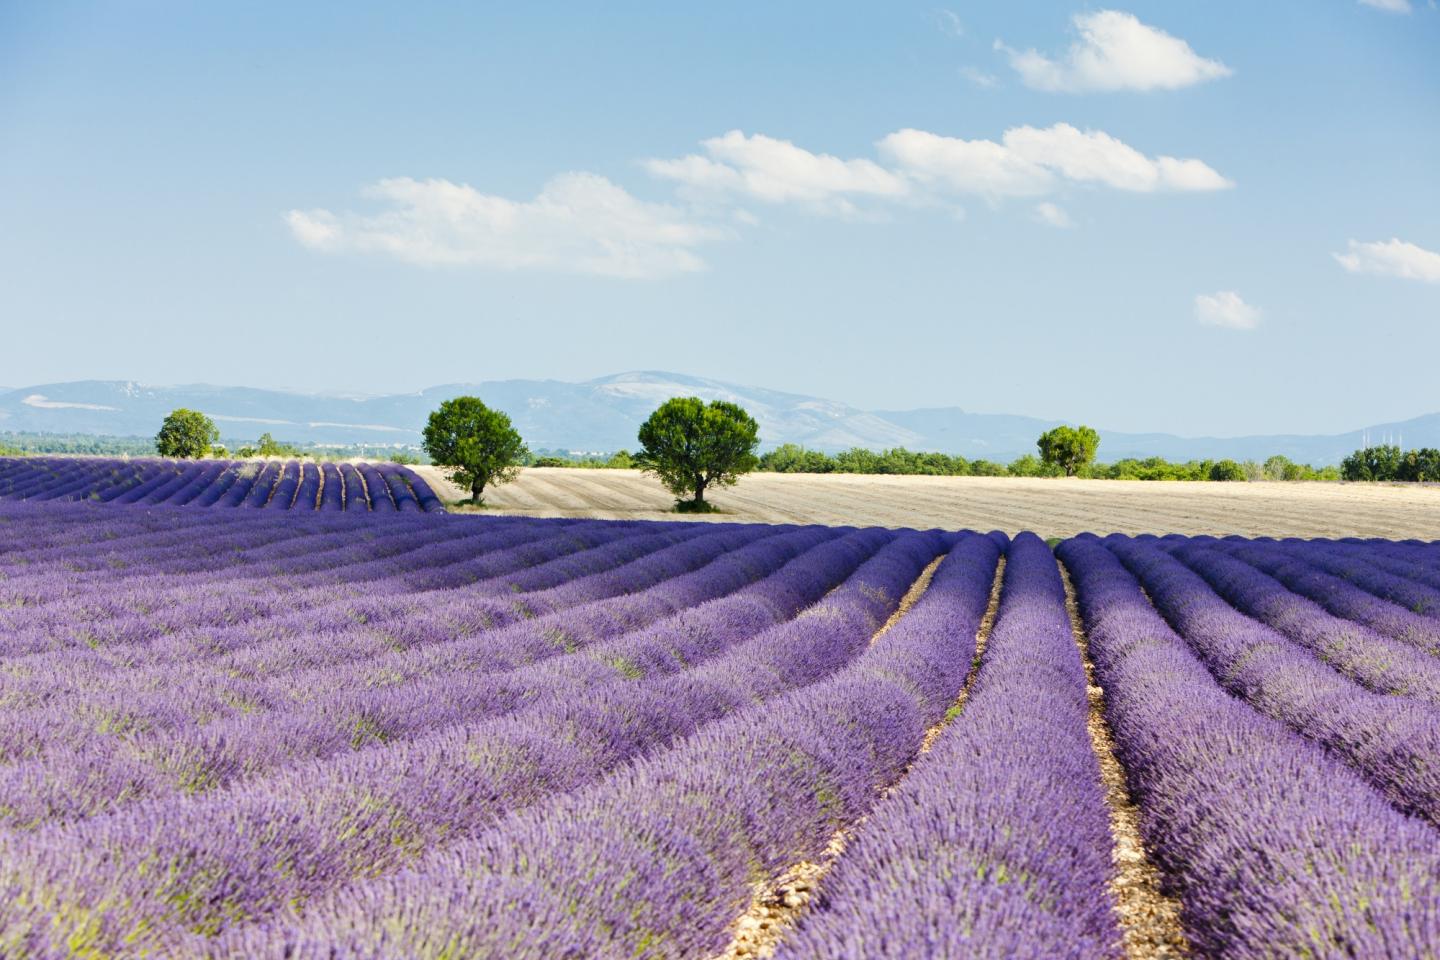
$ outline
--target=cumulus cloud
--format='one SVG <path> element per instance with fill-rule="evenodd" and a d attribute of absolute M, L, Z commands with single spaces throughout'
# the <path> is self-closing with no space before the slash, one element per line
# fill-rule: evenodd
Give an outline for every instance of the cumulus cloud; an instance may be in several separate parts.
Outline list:
<path fill-rule="evenodd" d="M 1034 209 L 1035 220 L 1063 230 L 1075 226 L 1074 222 L 1065 210 L 1053 203 L 1046 201 L 1037 204 Z"/>
<path fill-rule="evenodd" d="M 1051 192 L 1061 182 L 1092 183 L 1128 191 L 1211 191 L 1229 188 L 1234 184 L 1202 161 L 1161 156 L 1152 158 L 1102 131 L 1083 131 L 1063 122 L 1047 128 L 1019 127 L 1006 131 L 1000 142 L 947 137 L 923 131 L 906 129 L 887 136 L 879 144 L 880 153 L 917 180 L 957 191 L 994 197 L 1039 195 Z"/>
<path fill-rule="evenodd" d="M 533 200 L 515 201 L 441 179 L 417 180 L 406 177 L 382 180 L 365 189 L 364 195 L 385 207 L 375 215 L 294 209 L 284 216 L 298 242 L 313 249 L 330 252 L 351 250 L 387 254 L 401 260 L 423 265 L 476 265 L 506 270 L 537 269 L 628 278 L 652 277 L 700 270 L 705 265 L 694 249 L 717 235 L 713 228 L 694 222 L 676 207 L 642 201 L 600 175 L 567 172 L 550 180 Z"/>
<path fill-rule="evenodd" d="M 1359 0 L 1359 4 L 1388 12 L 1407 14 L 1412 11 L 1411 3 L 1407 0 Z"/>
<path fill-rule="evenodd" d="M 1349 241 L 1348 252 L 1332 254 L 1342 267 L 1352 273 L 1364 273 L 1397 277 L 1431 283 L 1440 283 L 1440 254 L 1393 237 L 1390 241 L 1367 242 Z"/>
<path fill-rule="evenodd" d="M 1132 14 L 1114 10 L 1076 14 L 1072 21 L 1081 38 L 1061 57 L 1052 59 L 1036 50 L 1013 50 L 997 40 L 995 48 L 1007 54 L 1011 64 L 1026 85 L 1042 91 L 1075 93 L 1097 91 L 1177 89 L 1229 76 L 1233 71 L 1221 62 L 1201 57 L 1185 41 L 1140 21 Z"/>
<path fill-rule="evenodd" d="M 1236 291 L 1219 291 L 1213 294 L 1203 294 L 1195 296 L 1194 307 L 1196 319 L 1202 324 L 1237 330 L 1252 330 L 1258 326 L 1262 316 L 1260 309 L 1247 304 Z"/>
<path fill-rule="evenodd" d="M 852 198 L 864 197 L 897 198 L 906 194 L 909 186 L 904 178 L 867 159 L 843 159 L 827 154 L 816 154 L 785 140 L 734 130 L 702 142 L 707 155 L 689 155 L 675 160 L 651 159 L 644 163 L 650 174 L 701 190 L 730 192 L 769 203 L 801 202 L 818 208 L 841 212 L 853 212 Z"/>

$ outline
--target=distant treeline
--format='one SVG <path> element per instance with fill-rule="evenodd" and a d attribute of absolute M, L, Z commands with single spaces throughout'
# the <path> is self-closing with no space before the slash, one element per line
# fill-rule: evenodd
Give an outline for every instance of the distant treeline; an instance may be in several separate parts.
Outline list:
<path fill-rule="evenodd" d="M 156 452 L 153 437 L 119 436 L 105 436 L 80 434 L 20 432 L 0 432 L 0 452 L 9 456 L 32 454 L 56 454 L 118 456 L 154 456 Z"/>
<path fill-rule="evenodd" d="M 761 456 L 760 470 L 785 473 L 839 473 L 913 475 L 1047 477 L 1063 475 L 1059 468 L 1045 464 L 1038 456 L 1026 454 L 1008 463 L 930 452 L 913 452 L 902 447 L 878 452 L 858 447 L 832 455 L 787 443 Z M 1109 463 L 1090 464 L 1079 468 L 1078 476 L 1098 479 L 1231 481 L 1264 480 L 1333 480 L 1341 478 L 1337 467 L 1316 468 L 1276 454 L 1265 461 L 1195 460 L 1178 463 L 1159 458 L 1128 458 Z"/>
<path fill-rule="evenodd" d="M 419 445 L 334 444 L 330 445 L 306 444 L 274 439 L 268 432 L 255 441 L 225 439 L 212 452 L 218 458 L 270 456 L 321 461 L 338 461 L 354 459 L 387 460 L 398 463 L 414 464 L 428 461 Z M 0 432 L 0 456 L 43 454 L 148 457 L 157 456 L 155 438 L 148 437 L 22 432 Z"/>
<path fill-rule="evenodd" d="M 1367 447 L 1356 451 L 1343 460 L 1339 471 L 1344 480 L 1356 481 L 1440 482 L 1440 450 L 1433 448 L 1422 448 L 1404 451 L 1398 445 L 1385 445 Z"/>
<path fill-rule="evenodd" d="M 759 470 L 780 473 L 834 473 L 888 475 L 985 476 L 1049 477 L 1062 475 L 1058 468 L 1045 465 L 1036 455 L 1026 455 L 1007 463 L 940 453 L 911 451 L 902 447 L 877 452 L 860 447 L 832 454 L 786 443 L 760 456 Z M 1080 469 L 1078 476 L 1101 479 L 1147 480 L 1261 481 L 1340 480 L 1340 469 L 1333 467 L 1316 468 L 1278 455 L 1264 461 L 1198 460 L 1176 463 L 1159 458 L 1129 458 L 1106 464 L 1091 464 Z M 632 455 L 623 450 L 611 455 L 575 454 L 557 450 L 538 451 L 528 465 L 538 467 L 629 468 L 634 466 Z"/>

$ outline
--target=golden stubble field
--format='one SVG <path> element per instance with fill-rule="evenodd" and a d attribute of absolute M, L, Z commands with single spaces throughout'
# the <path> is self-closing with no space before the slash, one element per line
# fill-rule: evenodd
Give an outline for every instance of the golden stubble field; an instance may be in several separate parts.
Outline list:
<path fill-rule="evenodd" d="M 1034 531 L 1048 537 L 1065 537 L 1081 532 L 1163 533 L 1262 536 L 1333 537 L 1357 536 L 1440 539 L 1440 486 L 1374 484 L 1147 482 L 1063 479 L 757 474 L 744 477 L 738 485 L 706 496 L 724 511 L 701 519 L 723 521 L 989 529 Z M 632 470 L 529 468 L 512 484 L 487 490 L 485 513 L 611 519 L 680 519 L 669 509 L 674 500 L 655 479 Z M 429 466 L 416 468 L 449 501 L 465 496 Z"/>

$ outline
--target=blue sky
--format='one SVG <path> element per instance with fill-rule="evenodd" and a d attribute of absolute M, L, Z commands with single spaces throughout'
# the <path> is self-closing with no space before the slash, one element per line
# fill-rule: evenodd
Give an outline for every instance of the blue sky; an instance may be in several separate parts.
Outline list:
<path fill-rule="evenodd" d="M 1431 0 L 1293 0 L 1105 5 L 996 3 L 478 4 L 466 9 L 398 4 L 7 3 L 0 12 L 0 385 L 108 378 L 384 393 L 455 381 L 519 377 L 585 378 L 630 369 L 666 369 L 834 398 L 875 409 L 945 406 L 1076 419 L 1115 429 L 1200 433 L 1323 432 L 1440 410 L 1434 371 L 1440 336 L 1440 16 Z"/>

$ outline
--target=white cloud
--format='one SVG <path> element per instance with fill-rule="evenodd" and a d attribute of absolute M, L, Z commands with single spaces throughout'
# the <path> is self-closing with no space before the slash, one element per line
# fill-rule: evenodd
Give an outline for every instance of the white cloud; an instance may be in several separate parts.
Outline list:
<path fill-rule="evenodd" d="M 1006 146 L 990 140 L 966 140 L 913 129 L 903 129 L 887 136 L 878 143 L 879 153 L 891 163 L 919 182 L 938 189 L 993 197 L 1038 195 L 1048 193 L 1054 188 L 1056 178 L 1050 170 L 1021 156 Z"/>
<path fill-rule="evenodd" d="M 969 141 L 916 130 L 901 130 L 884 138 L 879 145 L 880 152 L 908 174 L 923 182 L 938 184 L 957 191 L 994 197 L 1039 195 L 1052 192 L 1060 181 L 1099 184 L 1126 191 L 1209 191 L 1229 188 L 1234 184 L 1200 160 L 1163 157 L 1152 158 L 1102 131 L 1083 131 L 1064 123 L 1045 128 L 1019 127 L 1006 131 L 1000 143 L 988 140 Z"/>
<path fill-rule="evenodd" d="M 223 422 L 250 423 L 257 423 L 269 425 L 293 425 L 295 421 L 280 419 L 225 415 L 210 413 L 206 414 L 213 420 Z"/>
<path fill-rule="evenodd" d="M 813 153 L 785 140 L 734 130 L 702 142 L 708 156 L 690 155 L 674 160 L 649 159 L 644 165 L 651 174 L 702 190 L 732 192 L 770 203 L 799 202 L 834 212 L 855 212 L 850 197 L 900 198 L 909 190 L 904 178 L 867 159 L 842 159 L 831 155 Z"/>
<path fill-rule="evenodd" d="M 1054 92 L 1178 89 L 1231 75 L 1231 69 L 1222 63 L 1198 56 L 1189 44 L 1122 11 L 1104 10 L 1074 15 L 1073 22 L 1081 37 L 1062 58 L 1052 59 L 1035 50 L 1015 51 L 996 40 L 996 49 L 1004 51 L 1027 87 Z"/>
<path fill-rule="evenodd" d="M 1258 326 L 1263 313 L 1257 308 L 1247 304 L 1235 291 L 1219 291 L 1214 294 L 1208 295 L 1203 294 L 1195 296 L 1194 307 L 1196 319 L 1202 324 L 1238 330 L 1252 330 Z"/>
<path fill-rule="evenodd" d="M 414 433 L 415 431 L 388 425 L 372 424 L 356 424 L 322 421 L 312 421 L 307 424 L 310 428 L 331 427 L 400 433 Z"/>
<path fill-rule="evenodd" d="M 943 32 L 955 37 L 963 37 L 966 32 L 963 22 L 957 14 L 947 9 L 937 9 L 934 13 L 935 21 Z"/>
<path fill-rule="evenodd" d="M 285 215 L 285 219 L 297 239 L 304 245 L 313 249 L 322 250 L 332 249 L 340 243 L 341 232 L 337 217 L 325 210 L 300 211 L 292 210 Z"/>
<path fill-rule="evenodd" d="M 429 265 L 477 265 L 507 270 L 538 269 L 629 278 L 651 277 L 700 270 L 705 265 L 693 249 L 718 235 L 715 229 L 693 222 L 675 207 L 641 201 L 602 176 L 569 172 L 549 180 L 534 200 L 514 201 L 445 180 L 384 179 L 366 189 L 363 194 L 389 207 L 378 215 L 334 214 L 326 210 L 290 211 L 285 217 L 298 241 L 314 250 L 380 252 L 408 262 Z"/>
<path fill-rule="evenodd" d="M 1053 203 L 1047 201 L 1037 204 L 1034 210 L 1035 217 L 1038 221 L 1057 228 L 1066 229 L 1076 225 L 1067 212 Z"/>
<path fill-rule="evenodd" d="M 115 411 L 120 408 L 107 405 L 78 402 L 52 401 L 40 394 L 29 394 L 21 400 L 22 404 L 33 408 L 44 409 L 74 409 L 98 411 Z"/>
<path fill-rule="evenodd" d="M 961 76 L 977 87 L 984 89 L 992 89 L 998 86 L 1000 80 L 995 76 L 975 66 L 968 65 L 961 67 L 959 71 Z"/>
<path fill-rule="evenodd" d="M 1407 14 L 1413 10 L 1409 0 L 1359 0 L 1360 4 L 1388 12 Z"/>
<path fill-rule="evenodd" d="M 1390 241 L 1367 242 L 1349 241 L 1349 252 L 1333 254 L 1334 258 L 1349 272 L 1383 275 L 1440 284 L 1440 254 L 1393 237 Z"/>

